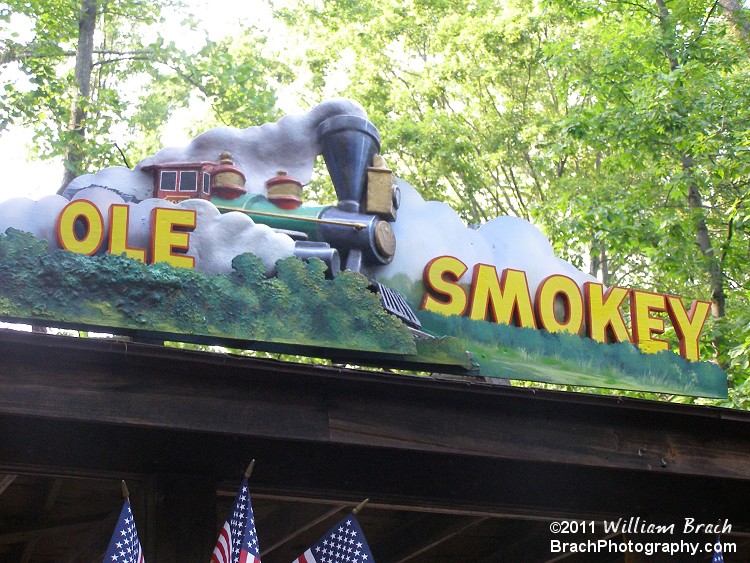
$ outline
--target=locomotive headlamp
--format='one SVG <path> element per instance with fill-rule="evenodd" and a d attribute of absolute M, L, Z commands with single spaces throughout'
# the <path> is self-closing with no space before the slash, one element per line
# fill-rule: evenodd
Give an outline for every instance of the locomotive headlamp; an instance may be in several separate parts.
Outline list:
<path fill-rule="evenodd" d="M 374 231 L 374 238 L 376 247 L 381 254 L 387 258 L 391 258 L 394 256 L 396 248 L 396 239 L 395 234 L 390 224 L 385 221 L 380 221 L 377 225 Z"/>

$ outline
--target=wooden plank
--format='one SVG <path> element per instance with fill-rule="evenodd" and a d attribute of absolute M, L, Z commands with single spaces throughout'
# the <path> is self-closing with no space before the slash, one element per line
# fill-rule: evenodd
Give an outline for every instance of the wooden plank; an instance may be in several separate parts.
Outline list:
<path fill-rule="evenodd" d="M 52 481 L 44 501 L 38 513 L 38 517 L 40 521 L 46 520 L 54 507 L 63 484 L 62 479 L 57 478 Z M 35 551 L 39 538 L 31 538 L 25 546 L 19 563 L 29 563 Z"/>
<path fill-rule="evenodd" d="M 83 561 L 97 561 L 103 558 L 105 553 L 112 533 L 115 528 L 119 515 L 121 509 L 119 507 L 99 522 L 92 523 L 86 533 L 81 536 L 81 540 L 75 543 L 65 556 L 60 559 L 60 563 L 75 563 Z"/>
<path fill-rule="evenodd" d="M 448 516 L 422 513 L 401 513 L 384 519 L 380 512 L 374 514 L 370 508 L 365 515 L 376 521 L 381 521 L 379 533 L 368 535 L 368 542 L 373 553 L 377 555 L 378 559 L 395 562 L 412 558 L 424 554 L 442 543 L 458 536 L 463 531 L 474 527 L 480 521 L 486 521 L 487 517 Z M 436 557 L 433 559 L 447 559 L 445 553 L 440 553 L 441 557 Z"/>
<path fill-rule="evenodd" d="M 522 411 L 470 405 L 466 408 L 445 404 L 416 404 L 410 401 L 377 401 L 370 398 L 348 397 L 340 402 L 332 402 L 330 428 L 331 440 L 338 443 L 386 448 L 406 448 L 418 451 L 581 465 L 587 466 L 742 479 L 750 479 L 750 434 L 747 427 L 733 429 L 729 435 L 717 425 L 686 427 L 676 424 L 655 426 L 647 423 L 648 418 L 631 412 L 626 416 L 613 414 L 609 419 L 593 418 L 589 412 L 570 412 L 562 416 L 546 418 Z"/>
<path fill-rule="evenodd" d="M 727 419 L 718 409 L 680 408 L 668 404 L 663 414 L 646 402 L 620 409 L 614 401 L 595 401 L 570 394 L 571 405 L 561 401 L 558 395 L 541 401 L 522 390 L 431 381 L 420 378 L 389 377 L 306 366 L 261 362 L 207 354 L 176 355 L 174 350 L 132 344 L 117 351 L 115 344 L 69 339 L 52 352 L 33 354 L 19 346 L 6 346 L 0 373 L 0 412 L 56 418 L 263 437 L 467 455 L 743 479 L 750 477 L 750 417 Z"/>
<path fill-rule="evenodd" d="M 356 505 L 365 492 L 373 506 L 410 506 L 453 514 L 577 517 L 591 519 L 616 518 L 631 513 L 635 505 L 640 513 L 693 515 L 706 521 L 729 517 L 735 524 L 749 524 L 746 499 L 750 497 L 750 481 L 677 475 L 655 472 L 640 472 L 552 463 L 536 463 L 461 455 L 455 456 L 415 451 L 343 446 L 299 441 L 262 440 L 252 437 L 211 435 L 143 428 L 54 421 L 34 418 L 0 416 L 0 427 L 13 428 L 12 440 L 0 435 L 0 471 L 22 467 L 46 474 L 105 476 L 132 474 L 148 475 L 156 466 L 164 471 L 214 475 L 222 479 L 243 473 L 249 455 L 259 460 L 253 475 L 253 494 L 278 494 L 298 498 L 322 498 Z"/>
<path fill-rule="evenodd" d="M 97 514 L 89 515 L 78 518 L 67 519 L 56 522 L 48 522 L 10 528 L 0 530 L 0 544 L 10 544 L 28 541 L 35 538 L 42 539 L 54 536 L 59 536 L 85 529 L 107 517 L 108 513 Z"/>
<path fill-rule="evenodd" d="M 271 553 L 286 545 L 306 532 L 324 522 L 331 521 L 332 524 L 331 518 L 349 508 L 349 505 L 338 505 L 333 508 L 317 514 L 316 516 L 300 521 L 299 512 L 305 510 L 305 507 L 298 508 L 294 514 L 290 514 L 286 511 L 279 520 L 269 527 L 273 534 L 279 538 L 261 552 L 261 556 L 265 557 Z"/>
<path fill-rule="evenodd" d="M 500 533 L 496 533 L 482 543 L 483 555 L 478 555 L 473 563 L 495 563 L 499 561 L 546 561 L 550 556 L 550 539 L 553 539 L 549 531 L 549 523 L 507 520 L 499 522 L 500 526 Z M 586 537 L 582 535 L 574 541 L 585 541 Z"/>
<path fill-rule="evenodd" d="M 435 535 L 429 538 L 418 541 L 412 540 L 410 548 L 394 558 L 395 563 L 405 563 L 431 551 L 446 542 L 487 520 L 487 516 L 473 519 L 468 522 L 460 522 L 452 525 L 448 528 L 440 531 Z"/>
<path fill-rule="evenodd" d="M 11 475 L 7 475 L 3 476 L 2 480 L 0 480 L 0 495 L 2 495 L 7 489 L 15 480 L 17 477 L 17 475 Z"/>
<path fill-rule="evenodd" d="M 303 439 L 327 439 L 327 414 L 323 407 L 300 396 L 292 396 L 279 386 L 252 385 L 252 370 L 242 370 L 250 379 L 239 379 L 232 369 L 202 371 L 196 374 L 194 362 L 149 363 L 144 357 L 62 353 L 51 354 L 35 353 L 35 361 L 30 361 L 28 352 L 15 355 L 8 350 L 3 357 L 0 372 L 0 412 L 63 419 L 228 433 L 243 433 L 281 438 L 291 436 Z"/>
<path fill-rule="evenodd" d="M 146 497 L 145 519 L 136 520 L 146 561 L 209 561 L 218 536 L 216 529 L 217 525 L 215 484 L 212 479 L 200 476 L 156 474 L 148 483 L 144 493 Z"/>

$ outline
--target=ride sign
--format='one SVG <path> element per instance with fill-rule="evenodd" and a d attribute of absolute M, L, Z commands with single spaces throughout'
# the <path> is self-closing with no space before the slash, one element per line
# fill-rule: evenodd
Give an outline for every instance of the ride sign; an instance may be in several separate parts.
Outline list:
<path fill-rule="evenodd" d="M 555 256 L 547 238 L 530 223 L 513 217 L 494 218 L 478 229 L 468 229 L 447 204 L 425 201 L 412 186 L 396 178 L 380 154 L 380 133 L 359 105 L 347 99 L 322 103 L 304 115 L 285 117 L 275 123 L 245 129 L 219 128 L 203 133 L 187 146 L 163 149 L 131 169 L 115 167 L 77 178 L 62 193 L 35 201 L 16 199 L 0 204 L 0 316 L 3 320 L 244 347 L 323 356 L 366 364 L 563 384 L 726 397 L 726 375 L 714 364 L 700 361 L 701 335 L 711 306 L 697 298 L 688 308 L 680 297 L 634 289 L 609 287 Z M 326 206 L 304 201 L 304 190 L 319 154 L 326 164 L 338 200 Z"/>

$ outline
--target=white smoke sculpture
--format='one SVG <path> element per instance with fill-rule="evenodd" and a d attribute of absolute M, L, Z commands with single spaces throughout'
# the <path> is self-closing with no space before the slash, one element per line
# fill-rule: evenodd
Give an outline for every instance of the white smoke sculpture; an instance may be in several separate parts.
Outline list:
<path fill-rule="evenodd" d="M 398 274 L 404 274 L 411 280 L 421 280 L 424 266 L 435 257 L 452 256 L 461 260 L 469 268 L 460 281 L 467 284 L 471 283 L 473 266 L 481 263 L 495 266 L 499 272 L 507 268 L 526 271 L 530 292 L 533 297 L 539 284 L 548 276 L 556 274 L 567 275 L 581 286 L 586 282 L 596 282 L 595 278 L 582 272 L 569 263 L 556 257 L 552 247 L 545 235 L 530 223 L 517 217 L 505 216 L 492 219 L 476 230 L 467 228 L 454 210 L 446 204 L 434 201 L 425 201 L 411 185 L 399 180 L 402 200 L 397 219 L 393 226 L 397 241 L 397 251 L 393 261 L 378 271 L 378 277 L 386 280 Z"/>

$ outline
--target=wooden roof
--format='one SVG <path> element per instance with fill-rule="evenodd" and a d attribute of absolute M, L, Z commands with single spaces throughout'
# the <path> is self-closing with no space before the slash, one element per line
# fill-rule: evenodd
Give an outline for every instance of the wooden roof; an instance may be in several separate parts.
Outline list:
<path fill-rule="evenodd" d="M 459 562 L 556 560 L 550 552 L 550 522 L 566 518 L 597 520 L 638 517 L 650 522 L 681 525 L 686 516 L 705 523 L 728 519 L 733 530 L 721 540 L 735 542 L 740 553 L 726 556 L 727 562 L 750 559 L 750 413 L 713 408 L 503 386 L 480 380 L 452 380 L 230 356 L 137 343 L 4 331 L 0 333 L 0 561 L 100 561 L 122 504 L 118 481 L 126 478 L 148 561 L 206 561 L 249 459 L 257 459 L 251 490 L 264 563 L 291 561 L 364 497 L 371 501 L 359 517 L 378 563 L 402 561 Z M 624 561 L 621 555 L 607 559 L 574 557 L 567 560 Z M 601 525 L 585 538 L 605 538 Z"/>

